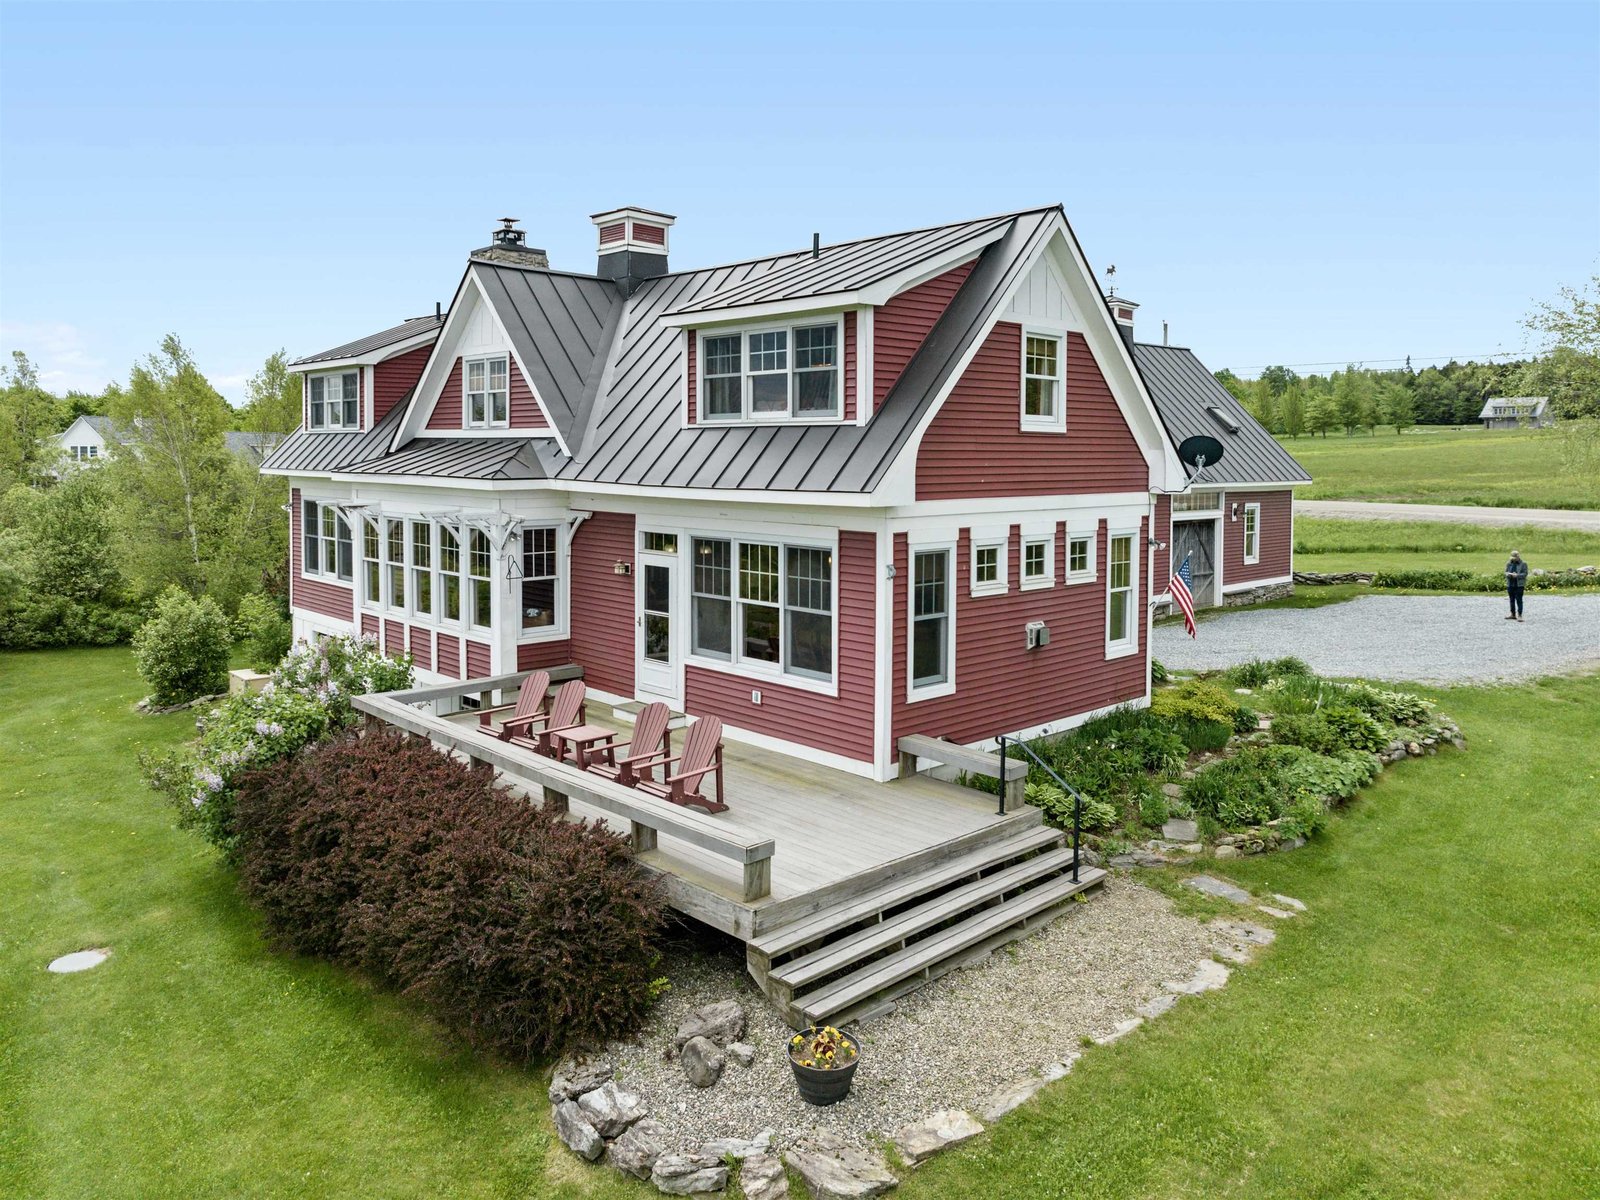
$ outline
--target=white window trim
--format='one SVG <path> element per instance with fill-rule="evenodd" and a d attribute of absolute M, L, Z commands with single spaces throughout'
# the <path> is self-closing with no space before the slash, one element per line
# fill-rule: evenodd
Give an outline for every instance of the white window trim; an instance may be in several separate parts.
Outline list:
<path fill-rule="evenodd" d="M 906 702 L 911 703 L 955 694 L 956 689 L 956 654 L 957 592 L 954 575 L 958 546 L 955 540 L 922 542 L 908 538 L 907 575 L 904 597 L 906 624 L 905 668 L 906 674 Z M 943 552 L 946 556 L 946 680 L 919 687 L 915 684 L 914 661 L 915 629 L 915 560 L 919 554 Z"/>
<path fill-rule="evenodd" d="M 1009 564 L 1008 560 L 1010 536 L 1010 529 L 975 529 L 970 530 L 969 571 L 969 593 L 975 597 L 981 597 L 1005 594 L 1009 589 Z M 997 573 L 995 581 L 980 583 L 978 577 L 978 552 L 985 549 L 997 549 Z"/>
<path fill-rule="evenodd" d="M 1107 531 L 1107 571 L 1106 578 L 1105 656 L 1107 660 L 1126 657 L 1137 653 L 1139 648 L 1140 624 L 1139 532 L 1136 528 L 1132 529 L 1117 528 Z M 1110 628 L 1111 599 L 1113 574 L 1110 557 L 1115 539 L 1126 536 L 1130 541 L 1129 570 L 1128 637 L 1112 640 Z"/>
<path fill-rule="evenodd" d="M 361 377 L 364 373 L 363 368 L 357 366 L 308 373 L 304 378 L 305 428 L 310 432 L 323 433 L 348 433 L 362 428 L 363 399 Z M 311 392 L 313 379 L 329 380 L 334 378 L 341 379 L 340 400 L 336 402 L 341 410 L 339 420 L 335 422 L 328 419 L 329 404 L 326 398 L 326 382 L 324 386 L 323 419 L 322 424 L 313 424 Z M 343 406 L 347 398 L 343 394 L 343 376 L 356 376 L 356 421 L 352 424 L 344 423 L 342 413 Z"/>
<path fill-rule="evenodd" d="M 1040 590 L 1056 586 L 1056 568 L 1055 557 L 1058 528 L 1054 522 L 1047 526 L 1023 526 L 1019 567 L 1019 589 L 1025 591 Z M 1045 546 L 1043 577 L 1028 578 L 1027 572 L 1027 553 L 1029 546 L 1041 543 Z"/>
<path fill-rule="evenodd" d="M 338 502 L 319 500 L 302 495 L 300 503 L 301 531 L 301 577 L 354 588 L 357 572 L 356 561 L 361 550 L 355 539 L 355 530 L 349 517 L 338 510 Z M 326 508 L 334 511 L 336 531 L 339 522 L 343 522 L 351 540 L 352 553 L 351 574 L 347 577 L 338 574 L 337 553 L 338 540 L 337 535 L 329 542 L 321 532 L 322 514 Z M 316 537 L 318 541 L 318 565 L 314 569 L 309 567 L 305 551 L 309 527 L 305 515 L 306 504 L 316 505 L 317 514 Z M 332 569 L 325 567 L 327 545 L 332 544 L 334 561 Z"/>
<path fill-rule="evenodd" d="M 1243 546 L 1243 562 L 1248 565 L 1259 564 L 1260 556 L 1261 522 L 1261 505 L 1257 503 L 1248 503 L 1244 505 Z"/>
<path fill-rule="evenodd" d="M 470 430 L 485 429 L 501 429 L 510 427 L 511 358 L 507 352 L 499 351 L 480 355 L 463 356 L 461 365 L 462 411 L 462 428 Z M 506 418 L 502 421 L 493 420 L 492 403 L 486 398 L 495 394 L 487 387 L 489 368 L 485 366 L 486 421 L 474 422 L 471 418 L 470 394 L 468 385 L 470 364 L 479 363 L 488 364 L 497 361 L 505 362 L 506 371 Z"/>
<path fill-rule="evenodd" d="M 1098 578 L 1098 531 L 1078 532 L 1069 527 L 1066 536 L 1066 560 L 1064 564 L 1065 578 L 1067 586 L 1095 582 Z M 1088 541 L 1087 570 L 1074 572 L 1071 566 L 1072 542 L 1082 540 Z"/>
<path fill-rule="evenodd" d="M 403 619 L 410 617 L 410 575 L 412 560 L 410 537 L 410 523 L 404 516 L 386 513 L 378 518 L 380 526 L 379 549 L 380 553 L 381 607 L 386 614 Z M 390 522 L 397 522 L 400 526 L 401 556 L 398 561 L 390 559 Z M 394 601 L 392 572 L 395 567 L 399 567 L 401 578 L 402 602 L 398 604 Z"/>
<path fill-rule="evenodd" d="M 685 664 L 720 673 L 837 697 L 840 672 L 840 562 L 837 532 L 832 539 L 800 536 L 777 532 L 713 530 L 690 527 L 676 530 L 652 523 L 647 530 L 653 533 L 675 533 L 678 538 L 681 582 L 674 600 L 681 606 Z M 831 554 L 832 673 L 827 679 L 812 675 L 787 671 L 788 641 L 784 615 L 788 608 L 786 554 L 788 548 L 824 550 Z M 741 544 L 776 545 L 779 549 L 779 660 L 775 663 L 743 657 L 739 651 L 739 553 Z M 695 652 L 694 636 L 693 541 L 697 539 L 730 543 L 730 659 L 715 658 Z"/>
<path fill-rule="evenodd" d="M 840 314 L 820 315 L 813 319 L 791 318 L 776 322 L 696 330 L 696 384 L 695 411 L 696 423 L 702 425 L 845 424 L 847 378 L 845 368 L 846 352 L 844 316 Z M 794 410 L 796 400 L 794 330 L 831 324 L 835 326 L 838 363 L 836 370 L 838 407 L 834 414 L 797 415 Z M 786 331 L 789 387 L 789 408 L 786 412 L 754 415 L 750 411 L 750 381 L 748 335 L 774 331 Z M 706 338 L 731 337 L 740 338 L 741 411 L 739 416 L 710 415 L 707 410 Z"/>
<path fill-rule="evenodd" d="M 516 639 L 519 644 L 532 644 L 544 641 L 565 639 L 568 635 L 568 614 L 570 609 L 568 583 L 571 574 L 568 550 L 568 528 L 564 523 L 553 520 L 527 520 L 520 523 L 512 535 L 514 550 L 521 570 L 523 531 L 535 529 L 553 529 L 555 533 L 556 574 L 554 578 L 555 619 L 551 625 L 529 629 L 522 625 L 521 587 L 526 575 L 511 581 L 516 622 Z"/>
<path fill-rule="evenodd" d="M 1018 411 L 1021 431 L 1064 432 L 1066 427 L 1066 359 L 1068 342 L 1066 330 L 1024 325 L 1021 336 Z M 1027 370 L 1027 346 L 1029 337 L 1054 340 L 1057 344 L 1054 411 L 1049 417 L 1030 415 L 1026 412 Z"/>

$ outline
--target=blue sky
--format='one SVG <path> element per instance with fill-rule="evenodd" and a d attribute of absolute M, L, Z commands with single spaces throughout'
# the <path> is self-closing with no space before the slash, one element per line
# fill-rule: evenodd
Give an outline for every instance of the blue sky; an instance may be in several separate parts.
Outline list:
<path fill-rule="evenodd" d="M 1097 271 L 1114 262 L 1121 291 L 1142 303 L 1140 336 L 1194 346 L 1209 365 L 1253 374 L 1260 366 L 1478 355 L 1521 348 L 1530 305 L 1600 270 L 1600 5 L 842 5 L 496 7 L 464 4 L 85 5 L 0 3 L 0 351 L 27 350 L 51 387 L 99 389 L 175 330 L 230 399 L 274 348 L 307 354 L 448 302 L 468 250 L 485 244 L 496 217 L 514 214 L 559 268 L 593 269 L 592 212 L 629 202 L 675 213 L 672 262 L 684 268 L 837 240 L 1061 201 Z"/>

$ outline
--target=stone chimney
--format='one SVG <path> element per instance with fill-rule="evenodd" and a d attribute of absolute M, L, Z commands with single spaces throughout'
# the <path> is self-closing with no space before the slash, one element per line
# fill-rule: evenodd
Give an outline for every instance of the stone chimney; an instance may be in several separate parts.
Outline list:
<path fill-rule="evenodd" d="M 1134 343 L 1134 312 L 1139 306 L 1136 302 L 1117 296 L 1114 290 L 1106 296 L 1106 301 L 1110 309 L 1120 334 L 1131 351 Z"/>
<path fill-rule="evenodd" d="M 526 246 L 526 233 L 515 226 L 517 218 L 501 218 L 501 227 L 492 232 L 490 246 L 473 251 L 472 258 L 493 262 L 548 269 L 549 263 L 545 250 Z"/>
<path fill-rule="evenodd" d="M 600 277 L 617 281 L 629 295 L 645 280 L 665 275 L 668 269 L 668 231 L 675 221 L 673 216 L 636 207 L 623 207 L 596 214 L 591 218 L 598 230 L 598 260 L 597 273 Z"/>

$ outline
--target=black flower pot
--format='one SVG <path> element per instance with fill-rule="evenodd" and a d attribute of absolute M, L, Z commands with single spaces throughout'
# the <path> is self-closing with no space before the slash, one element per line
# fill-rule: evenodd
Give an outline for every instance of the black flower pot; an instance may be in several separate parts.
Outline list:
<path fill-rule="evenodd" d="M 795 1059 L 791 1049 L 789 1056 L 802 1100 L 814 1106 L 828 1106 L 843 1100 L 849 1093 L 855 1071 L 860 1061 L 859 1044 L 851 1035 L 841 1032 L 839 1037 L 857 1051 L 848 1064 L 838 1067 L 826 1069 L 804 1066 Z M 818 1031 L 813 1027 L 807 1034 L 813 1034 Z"/>

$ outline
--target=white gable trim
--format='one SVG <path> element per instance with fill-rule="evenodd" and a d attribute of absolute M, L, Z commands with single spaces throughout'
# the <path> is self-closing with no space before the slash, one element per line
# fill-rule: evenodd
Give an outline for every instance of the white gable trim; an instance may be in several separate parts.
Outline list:
<path fill-rule="evenodd" d="M 571 451 L 511 339 L 500 315 L 482 285 L 475 265 L 468 268 L 457 291 L 411 402 L 390 446 L 390 452 L 395 452 L 416 437 L 424 435 L 428 421 L 458 358 L 463 356 L 460 340 L 466 326 L 481 306 L 489 315 L 505 351 L 521 373 L 548 428 L 544 430 L 526 431 L 528 436 L 553 436 L 563 455 L 571 456 Z M 499 428 L 472 431 L 475 436 L 517 436 L 520 431 Z"/>

